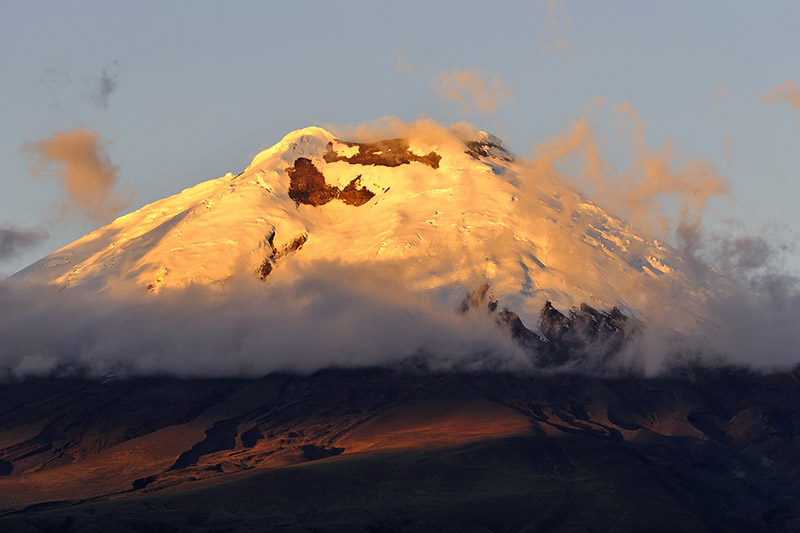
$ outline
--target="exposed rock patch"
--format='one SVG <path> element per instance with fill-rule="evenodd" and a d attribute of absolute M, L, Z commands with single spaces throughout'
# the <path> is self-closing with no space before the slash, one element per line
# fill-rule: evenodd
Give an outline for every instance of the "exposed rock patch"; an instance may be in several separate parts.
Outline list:
<path fill-rule="evenodd" d="M 372 165 L 395 167 L 413 162 L 418 162 L 437 169 L 442 157 L 433 151 L 425 155 L 419 156 L 410 151 L 408 141 L 404 139 L 390 139 L 371 143 L 355 143 L 338 140 L 336 141 L 351 148 L 356 146 L 359 152 L 349 157 L 340 155 L 333 149 L 333 143 L 328 143 L 327 150 L 323 157 L 325 161 L 329 163 L 343 161 L 353 164 Z"/>
<path fill-rule="evenodd" d="M 300 157 L 295 160 L 294 166 L 286 169 L 290 179 L 289 197 L 298 204 L 303 204 L 317 206 L 326 204 L 337 197 L 340 192 L 338 188 L 331 186 L 326 183 L 324 175 L 318 170 L 308 158 Z"/>
<path fill-rule="evenodd" d="M 361 175 L 355 178 L 342 189 L 327 184 L 324 176 L 309 159 L 301 157 L 296 160 L 294 166 L 286 169 L 290 179 L 289 196 L 297 205 L 302 204 L 317 206 L 324 205 L 335 199 L 341 199 L 346 205 L 360 206 L 366 203 L 376 194 L 360 184 Z"/>
<path fill-rule="evenodd" d="M 273 269 L 273 265 L 269 258 L 265 258 L 264 260 L 258 268 L 256 273 L 261 280 L 266 280 L 271 273 Z"/>
<path fill-rule="evenodd" d="M 261 280 L 265 280 L 271 273 L 280 259 L 301 249 L 309 237 L 304 233 L 296 237 L 287 243 L 279 250 L 274 244 L 275 233 L 274 232 L 267 237 L 267 242 L 270 247 L 270 253 L 255 271 Z"/>
<path fill-rule="evenodd" d="M 364 185 L 359 188 L 361 176 L 359 175 L 340 191 L 338 198 L 342 200 L 345 204 L 356 206 L 362 205 L 366 203 L 376 195 L 373 192 L 368 190 Z"/>
<path fill-rule="evenodd" d="M 308 239 L 308 235 L 304 233 L 297 236 L 293 239 L 283 246 L 281 250 L 277 250 L 274 245 L 270 241 L 275 259 L 277 260 L 289 254 L 300 250 L 307 240 Z"/>
<path fill-rule="evenodd" d="M 464 151 L 475 159 L 480 160 L 481 158 L 492 157 L 498 158 L 506 162 L 512 162 L 514 159 L 511 153 L 507 151 L 504 147 L 497 143 L 487 140 L 481 141 L 466 141 L 467 150 Z"/>

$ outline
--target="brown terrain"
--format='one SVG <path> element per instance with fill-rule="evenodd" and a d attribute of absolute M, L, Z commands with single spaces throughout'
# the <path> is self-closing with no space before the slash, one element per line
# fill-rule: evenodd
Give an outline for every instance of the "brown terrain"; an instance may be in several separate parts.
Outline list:
<path fill-rule="evenodd" d="M 738 369 L 682 368 L 665 377 L 520 376 L 503 373 L 436 373 L 412 367 L 391 369 L 327 370 L 308 376 L 274 374 L 258 379 L 185 380 L 172 378 L 105 380 L 57 378 L 7 382 L 0 387 L 0 531 L 258 531 L 276 529 L 291 531 L 642 531 L 796 530 L 800 525 L 800 374 L 761 375 Z"/>
<path fill-rule="evenodd" d="M 332 142 L 328 144 L 328 148 L 323 157 L 327 163 L 345 161 L 352 164 L 371 165 L 394 167 L 413 162 L 419 162 L 437 170 L 442 157 L 434 152 L 420 156 L 410 151 L 408 140 L 404 139 L 390 139 L 369 143 L 356 143 L 340 140 L 336 141 L 349 147 L 358 147 L 358 153 L 349 157 L 341 156 L 334 151 Z"/>
<path fill-rule="evenodd" d="M 281 259 L 288 255 L 296 252 L 302 248 L 308 238 L 308 234 L 303 234 L 299 235 L 283 246 L 280 250 L 274 244 L 275 232 L 266 237 L 266 241 L 270 248 L 270 252 L 258 268 L 256 273 L 261 280 L 266 280 L 269 275 Z"/>
<path fill-rule="evenodd" d="M 301 157 L 295 160 L 294 166 L 286 169 L 290 179 L 289 196 L 297 205 L 302 204 L 316 206 L 324 205 L 335 199 L 339 199 L 348 205 L 361 206 L 376 195 L 365 187 L 359 187 L 361 175 L 357 176 L 346 186 L 342 189 L 327 184 L 324 176 L 309 159 Z"/>

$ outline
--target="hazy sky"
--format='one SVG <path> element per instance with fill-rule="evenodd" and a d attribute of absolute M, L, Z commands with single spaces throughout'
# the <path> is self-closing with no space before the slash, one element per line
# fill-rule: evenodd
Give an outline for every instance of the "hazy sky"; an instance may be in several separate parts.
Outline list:
<path fill-rule="evenodd" d="M 593 2 L 309 2 L 28 2 L 0 0 L 0 157 L 3 163 L 0 202 L 0 274 L 9 274 L 101 225 L 116 209 L 131 210 L 199 182 L 243 169 L 257 152 L 277 142 L 286 132 L 310 125 L 361 123 L 389 114 L 408 121 L 425 115 L 444 123 L 467 120 L 502 137 L 513 151 L 526 155 L 532 146 L 566 130 L 586 112 L 607 136 L 607 157 L 623 166 L 623 152 L 613 135 L 615 122 L 596 102 L 632 103 L 646 128 L 646 141 L 658 149 L 671 137 L 677 159 L 698 159 L 714 166 L 732 184 L 732 194 L 753 225 L 771 224 L 787 235 L 800 230 L 798 169 L 800 165 L 800 39 L 798 2 Z M 78 176 L 48 174 L 45 162 L 62 158 L 66 146 L 84 152 L 83 163 L 98 171 L 87 183 Z M 87 185 L 110 192 L 113 197 L 96 199 Z"/>

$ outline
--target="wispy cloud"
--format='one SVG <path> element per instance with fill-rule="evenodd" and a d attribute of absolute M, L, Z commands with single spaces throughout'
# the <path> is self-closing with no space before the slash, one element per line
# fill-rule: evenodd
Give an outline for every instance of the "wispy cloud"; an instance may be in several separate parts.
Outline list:
<path fill-rule="evenodd" d="M 0 262 L 19 255 L 23 250 L 37 245 L 48 237 L 48 233 L 41 229 L 22 229 L 10 224 L 4 224 L 0 229 Z"/>
<path fill-rule="evenodd" d="M 119 85 L 119 76 L 120 64 L 118 60 L 109 61 L 100 70 L 98 74 L 95 70 L 92 74 L 75 72 L 62 60 L 56 64 L 47 68 L 42 74 L 38 81 L 41 86 L 47 93 L 47 98 L 52 100 L 51 106 L 55 109 L 62 111 L 69 106 L 84 105 L 87 101 L 101 109 L 108 109 L 112 95 L 116 92 Z"/>
<path fill-rule="evenodd" d="M 99 76 L 93 81 L 93 89 L 90 98 L 92 102 L 102 109 L 107 109 L 109 105 L 109 99 L 116 89 L 118 85 L 119 67 L 119 61 L 115 60 L 108 63 L 102 68 Z"/>
<path fill-rule="evenodd" d="M 792 105 L 796 111 L 800 111 L 800 84 L 790 81 L 784 81 L 775 86 L 769 93 L 762 97 L 762 101 L 769 104 L 786 102 Z"/>
<path fill-rule="evenodd" d="M 399 54 L 395 56 L 396 62 L 396 71 L 401 74 L 409 74 L 416 70 L 416 66 L 412 64 L 406 62 L 406 60 Z"/>
<path fill-rule="evenodd" d="M 731 93 L 731 88 L 727 86 L 723 85 L 718 87 L 713 91 L 712 96 L 712 100 L 716 103 L 721 102 L 725 96 Z"/>
<path fill-rule="evenodd" d="M 55 133 L 52 137 L 41 141 L 26 143 L 22 151 L 33 158 L 33 165 L 28 169 L 33 176 L 51 175 L 63 186 L 67 198 L 61 207 L 66 211 L 78 211 L 87 217 L 96 221 L 103 222 L 111 218 L 126 206 L 129 200 L 126 195 L 113 191 L 118 179 L 118 169 L 111 162 L 99 134 L 82 127 L 73 130 Z"/>
<path fill-rule="evenodd" d="M 571 23 L 564 3 L 556 0 L 547 0 L 542 3 L 546 8 L 547 12 L 541 24 L 542 28 L 539 35 L 539 46 L 541 50 L 563 51 L 573 49 L 568 41 L 566 35 L 571 29 Z"/>
<path fill-rule="evenodd" d="M 49 106 L 52 111 L 64 112 L 65 105 L 64 100 L 69 98 L 69 89 L 72 84 L 72 76 L 68 67 L 62 59 L 59 64 L 47 67 L 38 80 L 39 84 L 46 94 L 42 96 L 49 101 Z"/>
<path fill-rule="evenodd" d="M 603 157 L 599 148 L 603 143 L 588 116 L 584 115 L 565 133 L 535 147 L 534 164 L 543 172 L 559 176 L 578 190 L 616 215 L 651 233 L 670 238 L 678 225 L 698 221 L 710 199 L 728 194 L 729 184 L 711 164 L 701 160 L 679 161 L 672 140 L 668 139 L 659 150 L 646 142 L 646 126 L 631 103 L 613 104 L 599 97 L 595 102 L 596 106 L 610 109 L 622 120 L 623 126 L 620 131 L 628 133 L 629 151 L 626 169 L 620 170 Z M 559 172 L 559 167 L 566 165 L 578 169 L 570 173 Z"/>
<path fill-rule="evenodd" d="M 437 95 L 446 100 L 460 105 L 464 113 L 468 113 L 474 110 L 484 113 L 494 113 L 498 108 L 507 103 L 513 101 L 512 91 L 506 84 L 499 75 L 483 71 L 474 67 L 464 70 L 454 69 L 449 72 L 442 72 L 434 80 L 434 88 Z"/>
<path fill-rule="evenodd" d="M 48 67 L 43 73 L 39 80 L 42 85 L 49 90 L 54 90 L 64 84 L 68 84 L 72 82 L 72 78 L 68 68 L 62 59 L 59 65 Z"/>
<path fill-rule="evenodd" d="M 732 145 L 733 142 L 731 137 L 725 137 L 723 140 L 722 146 L 724 154 L 725 154 L 726 162 L 730 163 L 733 154 Z"/>

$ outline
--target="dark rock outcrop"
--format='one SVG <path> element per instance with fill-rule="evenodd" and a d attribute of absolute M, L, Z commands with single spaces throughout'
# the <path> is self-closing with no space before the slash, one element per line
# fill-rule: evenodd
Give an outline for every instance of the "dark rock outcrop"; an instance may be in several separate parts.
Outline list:
<path fill-rule="evenodd" d="M 365 186 L 361 186 L 360 181 L 361 177 L 360 175 L 355 178 L 339 192 L 337 198 L 342 200 L 347 205 L 359 206 L 365 204 L 375 196 L 373 192 L 368 190 Z"/>
<path fill-rule="evenodd" d="M 546 302 L 539 315 L 538 327 L 541 335 L 526 327 L 516 312 L 506 309 L 498 310 L 498 301 L 492 296 L 489 284 L 484 284 L 466 295 L 457 311 L 464 313 L 483 308 L 495 317 L 499 325 L 507 329 L 514 340 L 531 353 L 536 365 L 543 368 L 569 367 L 597 370 L 608 364 L 624 347 L 626 341 L 637 333 L 639 325 L 637 321 L 630 319 L 614 306 L 606 312 L 595 309 L 585 304 L 571 310 L 565 315 L 552 306 L 551 302 Z"/>
<path fill-rule="evenodd" d="M 372 165 L 391 167 L 395 167 L 413 162 L 418 162 L 437 169 L 442 157 L 434 152 L 421 156 L 415 154 L 409 150 L 409 142 L 404 139 L 390 139 L 369 143 L 355 143 L 338 140 L 336 141 L 349 147 L 358 147 L 358 152 L 350 157 L 338 155 L 333 148 L 333 143 L 329 143 L 323 158 L 328 163 L 340 161 L 344 161 L 351 164 Z"/>
<path fill-rule="evenodd" d="M 273 269 L 273 265 L 269 257 L 264 259 L 264 260 L 258 268 L 256 273 L 261 280 L 266 280 L 271 273 Z"/>
<path fill-rule="evenodd" d="M 302 204 L 316 206 L 324 205 L 337 197 L 339 193 L 339 189 L 327 184 L 324 176 L 314 165 L 310 159 L 302 157 L 295 159 L 294 166 L 286 169 L 290 179 L 290 185 L 288 193 L 290 198 L 298 204 Z"/>
<path fill-rule="evenodd" d="M 486 140 L 484 141 L 469 141 L 465 142 L 467 149 L 465 152 L 475 159 L 478 160 L 488 157 L 496 157 L 506 162 L 510 162 L 514 160 L 512 154 L 499 144 Z"/>
<path fill-rule="evenodd" d="M 267 243 L 270 249 L 268 254 L 256 270 L 256 273 L 261 280 L 266 280 L 277 265 L 278 261 L 289 254 L 299 251 L 308 239 L 308 234 L 301 234 L 292 239 L 279 250 L 274 244 L 275 234 L 274 232 L 267 237 Z"/>
<path fill-rule="evenodd" d="M 605 313 L 582 303 L 579 308 L 573 308 L 565 315 L 554 308 L 551 303 L 547 302 L 540 313 L 539 328 L 548 341 L 540 350 L 539 365 L 548 367 L 590 362 L 594 365 L 601 367 L 613 359 L 624 347 L 626 340 L 638 332 L 639 323 L 625 316 L 618 308 L 613 307 Z"/>
<path fill-rule="evenodd" d="M 327 184 L 324 176 L 309 159 L 301 157 L 296 160 L 294 166 L 286 169 L 290 179 L 289 196 L 297 205 L 302 204 L 316 206 L 324 205 L 335 199 L 341 199 L 346 205 L 360 206 L 366 203 L 376 195 L 360 183 L 361 175 L 357 176 L 342 189 Z"/>

